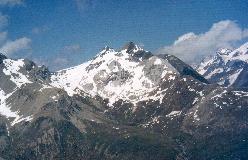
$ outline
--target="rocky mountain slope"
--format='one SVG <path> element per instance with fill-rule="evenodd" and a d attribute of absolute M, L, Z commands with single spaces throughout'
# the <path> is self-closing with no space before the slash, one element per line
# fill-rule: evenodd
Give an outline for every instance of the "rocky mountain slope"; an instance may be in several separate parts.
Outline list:
<path fill-rule="evenodd" d="M 175 78 L 184 74 L 182 70 L 187 68 L 193 72 L 188 74 L 201 81 L 208 82 L 190 67 L 175 57 L 169 56 L 155 56 L 131 42 L 130 42 L 119 51 L 116 51 L 107 47 L 103 50 L 92 60 L 75 67 L 63 70 L 60 71 L 51 77 L 52 82 L 51 84 L 56 87 L 65 89 L 70 95 L 76 94 L 83 92 L 95 97 L 96 95 L 109 100 L 110 105 L 121 99 L 125 101 L 131 102 L 134 104 L 144 100 L 155 99 L 161 99 L 161 90 L 159 84 L 163 81 L 167 81 L 169 82 L 175 80 Z"/>
<path fill-rule="evenodd" d="M 216 55 L 209 57 L 205 58 L 197 68 L 197 71 L 212 83 L 217 83 L 220 85 L 226 86 L 241 87 L 247 87 L 248 85 L 248 43 L 245 43 L 239 48 L 232 51 L 232 50 L 227 49 L 223 48 L 218 51 L 217 51 Z"/>
<path fill-rule="evenodd" d="M 211 84 L 193 69 L 178 58 L 170 55 L 154 55 L 150 52 L 146 51 L 133 43 L 129 43 L 117 51 L 106 46 L 94 59 L 80 65 L 53 73 L 49 72 L 47 68 L 38 66 L 30 61 L 21 59 L 13 60 L 1 55 L 0 62 L 0 105 L 0 159 L 104 159 L 108 160 L 131 159 L 149 159 L 153 160 L 162 159 L 248 159 L 248 138 L 248 121 L 247 117 L 248 107 L 248 93 L 245 89 L 239 90 L 230 87 L 226 88 Z"/>

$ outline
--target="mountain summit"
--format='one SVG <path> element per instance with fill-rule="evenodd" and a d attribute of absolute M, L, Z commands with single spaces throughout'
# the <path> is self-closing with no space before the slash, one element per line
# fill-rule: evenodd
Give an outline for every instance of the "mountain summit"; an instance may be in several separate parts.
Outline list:
<path fill-rule="evenodd" d="M 44 66 L 38 66 L 32 61 L 25 59 L 10 59 L 3 56 L 0 66 L 0 159 L 55 159 L 120 160 L 133 159 L 137 160 L 188 159 L 225 159 L 229 156 L 233 159 L 247 159 L 248 137 L 247 117 L 248 109 L 248 91 L 211 84 L 192 68 L 176 57 L 171 55 L 154 55 L 132 43 L 118 51 L 107 46 L 91 60 L 80 65 L 52 73 Z"/>
<path fill-rule="evenodd" d="M 126 49 L 128 53 L 133 50 L 135 49 L 139 49 L 141 47 L 139 47 L 133 42 L 129 42 L 123 46 L 122 49 L 123 50 L 125 50 Z"/>
<path fill-rule="evenodd" d="M 241 87 L 247 87 L 248 85 L 248 43 L 244 44 L 238 48 L 232 51 L 233 50 L 223 48 L 218 50 L 214 56 L 208 57 L 203 60 L 197 68 L 197 71 L 212 83 L 217 83 L 220 85 L 226 86 Z"/>
<path fill-rule="evenodd" d="M 4 55 L 5 54 L 0 53 L 0 62 L 1 64 L 3 60 L 8 58 Z"/>
<path fill-rule="evenodd" d="M 154 98 L 159 99 L 158 90 L 160 82 L 171 81 L 178 77 L 186 75 L 191 76 L 201 81 L 208 82 L 190 67 L 178 59 L 174 58 L 153 55 L 132 42 L 128 42 L 120 51 L 116 51 L 113 49 L 104 49 L 96 58 L 78 66 L 63 70 L 52 76 L 52 84 L 57 87 L 64 88 L 70 95 L 77 94 L 80 90 L 93 96 L 99 95 L 98 96 L 109 99 L 111 105 L 112 104 L 120 99 L 135 103 L 150 98 L 152 93 Z"/>

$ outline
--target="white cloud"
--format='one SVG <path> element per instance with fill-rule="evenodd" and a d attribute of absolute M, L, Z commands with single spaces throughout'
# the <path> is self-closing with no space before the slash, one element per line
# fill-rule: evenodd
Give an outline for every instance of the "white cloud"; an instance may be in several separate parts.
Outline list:
<path fill-rule="evenodd" d="M 5 14 L 4 16 L 0 11 L 0 30 L 4 28 L 8 25 L 8 18 Z M 0 0 L 0 1 L 1 1 L 2 0 Z"/>
<path fill-rule="evenodd" d="M 78 44 L 72 44 L 74 45 L 69 45 L 64 47 L 61 52 L 63 53 L 61 54 L 75 54 L 80 52 L 81 50 L 81 46 Z"/>
<path fill-rule="evenodd" d="M 25 37 L 14 40 L 10 40 L 9 41 L 7 28 L 8 24 L 8 18 L 10 18 L 6 15 L 3 15 L 0 11 L 0 53 L 2 53 L 10 57 L 15 56 L 15 54 L 23 50 L 30 49 L 31 39 Z M 0 0 L 0 5 L 14 5 L 21 4 L 24 2 L 21 0 Z"/>
<path fill-rule="evenodd" d="M 84 10 L 87 6 L 88 8 L 88 6 L 90 2 L 90 0 L 75 0 L 77 6 L 79 10 Z"/>
<path fill-rule="evenodd" d="M 174 45 L 180 44 L 182 42 L 188 40 L 192 40 L 196 38 L 197 38 L 197 34 L 196 36 L 193 32 L 188 32 L 190 33 L 187 33 L 179 37 L 174 43 Z"/>
<path fill-rule="evenodd" d="M 90 8 L 94 8 L 97 2 L 96 0 L 74 0 L 76 5 L 79 12 L 83 12 L 89 9 Z"/>
<path fill-rule="evenodd" d="M 228 20 L 224 20 L 226 21 L 221 21 L 217 23 L 214 23 L 212 27 L 208 31 L 204 33 L 198 34 L 192 33 L 194 32 L 187 33 L 181 36 L 175 41 L 173 45 L 163 47 L 163 48 L 159 49 L 158 53 L 161 54 L 172 54 L 177 56 L 183 60 L 190 63 L 194 61 L 199 61 L 202 57 L 207 56 L 214 53 L 217 49 L 222 47 L 233 48 L 237 42 L 238 42 L 248 37 L 248 29 L 241 29 L 235 21 Z"/>
<path fill-rule="evenodd" d="M 30 49 L 31 39 L 25 37 L 12 41 L 7 41 L 0 49 L 0 53 L 4 53 L 5 55 L 9 56 L 13 54 L 23 50 Z"/>
<path fill-rule="evenodd" d="M 7 5 L 11 6 L 23 4 L 23 0 L 0 0 L 0 5 Z"/>
<path fill-rule="evenodd" d="M 44 26 L 38 27 L 33 28 L 31 32 L 34 34 L 40 34 L 45 32 L 51 29 L 47 26 L 45 24 Z"/>
<path fill-rule="evenodd" d="M 7 38 L 7 32 L 0 32 L 0 45 L 2 45 Z"/>
<path fill-rule="evenodd" d="M 248 29 L 244 29 L 243 33 L 243 37 L 248 37 Z"/>

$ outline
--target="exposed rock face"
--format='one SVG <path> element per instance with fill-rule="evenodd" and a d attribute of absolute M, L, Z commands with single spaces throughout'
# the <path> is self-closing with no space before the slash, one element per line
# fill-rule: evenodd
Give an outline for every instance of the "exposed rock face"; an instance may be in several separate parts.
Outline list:
<path fill-rule="evenodd" d="M 178 72 L 182 75 L 187 75 L 191 76 L 196 79 L 204 83 L 208 83 L 208 81 L 204 78 L 196 71 L 190 66 L 185 63 L 178 58 L 172 55 L 164 54 L 165 55 L 160 55 L 158 56 L 168 60 L 171 65 L 176 68 Z"/>
<path fill-rule="evenodd" d="M 8 59 L 7 58 L 4 54 L 0 53 L 0 63 L 2 63 L 4 59 Z"/>
<path fill-rule="evenodd" d="M 161 99 L 159 87 L 159 84 L 166 81 L 173 81 L 178 76 L 180 77 L 188 75 L 202 82 L 207 83 L 207 81 L 189 66 L 177 58 L 172 56 L 166 55 L 155 56 L 136 45 L 132 41 L 123 47 L 121 51 L 116 51 L 107 47 L 96 56 L 93 60 L 71 68 L 59 71 L 59 72 L 51 77 L 52 85 L 60 88 L 64 88 L 70 95 L 77 94 L 82 91 L 92 96 L 93 97 L 97 95 L 105 99 L 108 99 L 110 104 L 111 105 L 120 99 L 133 103 L 137 103 L 143 100 L 156 99 Z"/>
<path fill-rule="evenodd" d="M 209 83 L 193 69 L 176 57 L 168 55 L 153 55 L 133 43 L 128 43 L 122 50 L 116 51 L 107 47 L 92 60 L 80 65 L 51 74 L 46 67 L 38 67 L 33 62 L 26 60 L 14 60 L 3 58 L 0 69 L 0 159 L 96 159 L 103 160 L 150 159 L 150 160 L 167 159 L 248 159 L 248 121 L 247 117 L 248 111 L 248 91 L 235 89 L 231 87 L 228 88 Z"/>

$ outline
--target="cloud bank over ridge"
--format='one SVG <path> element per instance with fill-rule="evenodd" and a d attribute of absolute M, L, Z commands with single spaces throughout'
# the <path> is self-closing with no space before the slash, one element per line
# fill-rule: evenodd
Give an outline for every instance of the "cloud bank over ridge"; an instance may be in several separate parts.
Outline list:
<path fill-rule="evenodd" d="M 226 47 L 231 49 L 240 41 L 248 37 L 248 29 L 246 28 L 242 28 L 234 21 L 228 20 L 224 20 L 213 24 L 211 28 L 207 32 L 199 34 L 196 34 L 192 32 L 188 33 L 185 34 L 179 37 L 173 44 L 169 46 L 165 46 L 159 49 L 158 52 L 160 54 L 172 54 L 176 56 L 189 63 L 200 61 L 202 57 L 210 55 L 214 53 L 219 48 Z"/>

